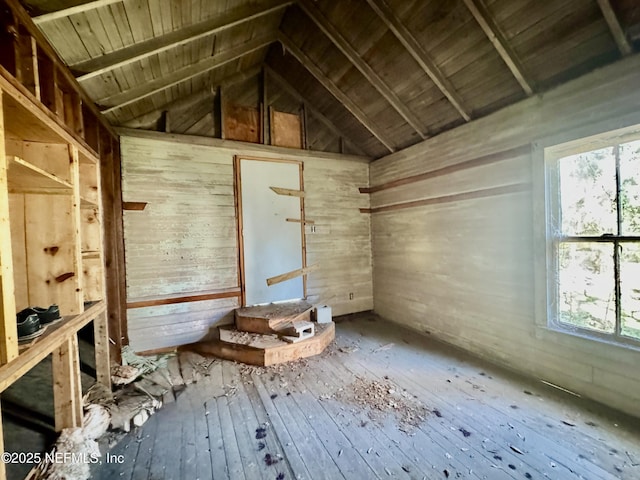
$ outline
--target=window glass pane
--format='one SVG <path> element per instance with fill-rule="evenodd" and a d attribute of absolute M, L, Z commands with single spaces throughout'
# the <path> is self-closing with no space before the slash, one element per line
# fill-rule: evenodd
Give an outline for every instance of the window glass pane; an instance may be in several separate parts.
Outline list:
<path fill-rule="evenodd" d="M 636 235 L 640 234 L 640 141 L 633 142 L 620 145 L 620 161 L 621 203 L 623 220 L 621 235 Z"/>
<path fill-rule="evenodd" d="M 605 233 L 618 234 L 617 226 L 616 197 L 615 158 L 612 147 L 571 156 L 560 159 L 558 163 L 559 169 L 561 220 L 562 234 L 572 236 L 599 236 Z"/>
<path fill-rule="evenodd" d="M 640 244 L 634 244 L 624 243 L 621 248 L 620 263 L 621 297 L 621 333 L 626 336 L 632 337 L 636 339 L 640 339 Z"/>
<path fill-rule="evenodd" d="M 559 268 L 558 283 L 558 319 L 562 322 L 585 328 L 608 333 L 614 333 L 616 318 L 615 301 L 613 249 L 613 244 L 607 243 L 560 243 L 558 247 L 558 264 Z"/>

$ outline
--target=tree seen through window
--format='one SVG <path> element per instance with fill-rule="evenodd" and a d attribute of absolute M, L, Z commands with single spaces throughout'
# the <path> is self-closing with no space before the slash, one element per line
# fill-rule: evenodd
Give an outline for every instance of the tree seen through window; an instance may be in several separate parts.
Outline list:
<path fill-rule="evenodd" d="M 559 212 L 555 245 L 557 265 L 557 319 L 560 323 L 606 335 L 618 336 L 627 339 L 640 340 L 640 140 L 565 157 L 558 160 Z"/>

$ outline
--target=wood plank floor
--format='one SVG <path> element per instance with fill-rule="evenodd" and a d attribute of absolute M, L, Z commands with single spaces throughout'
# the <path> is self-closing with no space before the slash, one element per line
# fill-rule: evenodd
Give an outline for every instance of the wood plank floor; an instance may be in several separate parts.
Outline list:
<path fill-rule="evenodd" d="M 344 317 L 337 325 L 336 341 L 323 355 L 288 365 L 264 368 L 246 366 L 223 360 L 213 362 L 206 377 L 187 387 L 174 403 L 168 404 L 137 431 L 129 433 L 110 453 L 122 456 L 123 463 L 103 464 L 93 475 L 100 479 L 342 479 L 406 478 L 411 479 L 634 479 L 640 478 L 640 430 L 639 421 L 495 367 L 383 321 L 370 313 Z M 419 412 L 426 410 L 425 420 L 420 423 L 406 413 Z"/>

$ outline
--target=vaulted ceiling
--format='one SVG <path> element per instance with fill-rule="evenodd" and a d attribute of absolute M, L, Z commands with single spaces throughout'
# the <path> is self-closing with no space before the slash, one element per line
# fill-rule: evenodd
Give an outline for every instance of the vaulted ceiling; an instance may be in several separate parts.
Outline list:
<path fill-rule="evenodd" d="M 213 135 L 213 118 L 210 103 L 219 86 L 234 102 L 252 104 L 266 98 L 269 104 L 286 111 L 304 103 L 309 126 L 317 129 L 311 148 L 335 150 L 338 140 L 343 149 L 377 158 L 467 122 L 625 56 L 640 47 L 640 3 L 635 0 L 303 0 L 99 0 L 82 3 L 77 0 L 23 0 L 35 21 L 112 124 L 153 129 L 164 111 L 181 112 L 172 117 L 172 131 Z"/>

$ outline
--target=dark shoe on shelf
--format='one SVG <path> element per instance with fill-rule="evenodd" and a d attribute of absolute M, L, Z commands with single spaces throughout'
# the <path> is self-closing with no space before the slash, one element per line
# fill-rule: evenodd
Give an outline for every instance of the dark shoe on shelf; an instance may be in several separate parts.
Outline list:
<path fill-rule="evenodd" d="M 38 315 L 36 314 L 29 314 L 23 320 L 18 319 L 17 326 L 18 333 L 18 337 L 19 341 L 28 340 L 37 337 L 43 333 Z"/>
<path fill-rule="evenodd" d="M 53 304 L 46 309 L 38 307 L 33 307 L 37 314 L 41 323 L 42 324 L 46 324 L 54 322 L 62 318 L 60 314 L 59 308 L 57 304 Z"/>
<path fill-rule="evenodd" d="M 47 308 L 37 307 L 29 307 L 21 311 L 17 314 L 18 322 L 25 320 L 29 315 L 37 315 L 39 319 L 41 325 L 51 323 L 61 319 L 60 313 L 58 305 L 54 304 Z"/>

